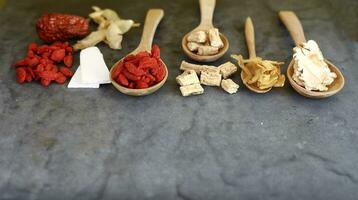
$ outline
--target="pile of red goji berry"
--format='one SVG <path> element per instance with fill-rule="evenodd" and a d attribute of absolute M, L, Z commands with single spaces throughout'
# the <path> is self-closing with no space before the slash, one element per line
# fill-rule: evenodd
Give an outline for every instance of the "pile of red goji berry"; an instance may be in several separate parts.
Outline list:
<path fill-rule="evenodd" d="M 35 43 L 30 43 L 28 47 L 27 57 L 15 63 L 16 70 L 17 82 L 21 84 L 27 82 L 32 82 L 33 80 L 40 81 L 41 85 L 45 86 L 47 87 L 53 80 L 57 83 L 62 84 L 66 81 L 66 77 L 73 77 L 73 72 L 69 69 L 72 65 L 73 59 L 73 50 L 71 46 L 69 46 L 68 42 L 56 42 L 50 45 L 45 45 L 39 46 Z M 56 64 L 64 64 L 65 66 L 58 67 Z"/>
<path fill-rule="evenodd" d="M 165 66 L 164 66 L 163 62 L 160 57 L 160 50 L 157 45 L 153 45 L 151 53 L 144 51 L 139 53 L 135 55 L 130 55 L 126 57 L 121 61 L 117 65 L 113 70 L 111 75 L 112 79 L 116 81 L 119 84 L 125 87 L 133 89 L 142 89 L 150 87 L 158 83 L 163 80 L 166 74 Z"/>

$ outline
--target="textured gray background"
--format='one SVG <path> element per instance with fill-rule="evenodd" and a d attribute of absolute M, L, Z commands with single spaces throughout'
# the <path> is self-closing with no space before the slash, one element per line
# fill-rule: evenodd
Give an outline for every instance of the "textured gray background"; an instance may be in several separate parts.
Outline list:
<path fill-rule="evenodd" d="M 340 67 L 347 80 L 345 88 L 336 96 L 322 100 L 311 100 L 297 95 L 288 84 L 282 89 L 275 89 L 266 95 L 256 95 L 241 87 L 240 93 L 230 96 L 219 89 L 206 87 L 205 95 L 187 98 L 181 97 L 174 77 L 179 74 L 179 64 L 185 57 L 180 49 L 181 37 L 199 23 L 199 8 L 196 0 L 164 1 L 159 0 L 53 1 L 20 1 L 8 0 L 0 12 L 0 199 L 41 199 L 45 200 L 94 199 L 180 199 L 184 200 L 231 199 L 296 199 L 349 200 L 358 199 L 358 99 L 358 65 L 358 1 L 351 0 L 218 0 L 214 23 L 229 37 L 231 47 L 226 56 L 213 64 L 219 64 L 228 61 L 230 53 L 247 54 L 243 36 L 243 24 L 246 16 L 252 15 L 256 28 L 258 56 L 289 62 L 293 44 L 287 32 L 277 19 L 277 11 L 284 9 L 294 9 L 301 19 L 308 38 L 315 39 L 321 46 L 326 57 Z M 92 90 L 68 90 L 65 85 L 52 85 L 47 89 L 37 84 L 18 85 L 15 81 L 15 73 L 10 64 L 24 56 L 27 43 L 34 41 L 39 42 L 34 27 L 37 18 L 45 11 L 65 12 L 86 16 L 90 11 L 90 5 L 114 8 L 125 18 L 130 18 L 142 23 L 147 9 L 154 7 L 164 8 L 166 14 L 158 30 L 155 41 L 162 49 L 162 56 L 170 71 L 168 82 L 159 92 L 147 97 L 135 98 L 120 94 L 110 85 Z M 126 33 L 122 51 L 112 51 L 104 45 L 99 46 L 105 56 L 108 66 L 135 48 L 139 41 L 142 29 L 138 28 Z M 79 61 L 76 53 L 75 62 L 77 67 Z M 239 76 L 235 75 L 233 79 L 239 82 Z"/>

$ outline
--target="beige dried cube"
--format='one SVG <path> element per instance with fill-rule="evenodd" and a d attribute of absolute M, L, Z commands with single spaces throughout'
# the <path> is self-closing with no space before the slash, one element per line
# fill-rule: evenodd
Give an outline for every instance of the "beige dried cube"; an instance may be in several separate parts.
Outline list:
<path fill-rule="evenodd" d="M 179 85 L 183 86 L 195 84 L 200 84 L 199 78 L 198 77 L 195 71 L 193 70 L 189 70 L 182 73 L 182 74 L 176 77 L 176 80 Z"/>
<path fill-rule="evenodd" d="M 194 32 L 189 34 L 187 38 L 188 43 L 189 42 L 204 43 L 208 40 L 207 37 L 207 35 L 205 31 L 196 31 Z"/>
<path fill-rule="evenodd" d="M 224 45 L 222 40 L 220 36 L 219 30 L 216 28 L 212 28 L 208 30 L 208 35 L 210 43 L 211 46 L 213 47 L 222 48 Z"/>
<path fill-rule="evenodd" d="M 200 44 L 195 42 L 188 42 L 187 45 L 188 49 L 193 52 L 196 51 L 198 51 L 198 48 L 203 45 Z"/>
<path fill-rule="evenodd" d="M 222 78 L 222 75 L 220 73 L 216 72 L 214 72 L 202 71 L 201 73 L 200 80 L 201 84 L 209 86 L 220 86 Z"/>
<path fill-rule="evenodd" d="M 233 94 L 237 92 L 239 88 L 239 85 L 237 84 L 233 81 L 231 80 L 233 79 L 225 79 L 221 81 L 221 85 L 222 89 L 229 93 L 229 94 Z"/>
<path fill-rule="evenodd" d="M 198 51 L 197 54 L 203 56 L 207 56 L 214 55 L 218 54 L 219 50 L 219 48 L 210 46 L 199 46 L 197 50 Z"/>
<path fill-rule="evenodd" d="M 187 96 L 195 95 L 199 95 L 204 93 L 204 88 L 199 84 L 191 84 L 193 85 L 181 86 L 180 89 L 182 96 L 186 97 Z"/>
<path fill-rule="evenodd" d="M 238 69 L 236 65 L 230 62 L 227 62 L 223 64 L 218 67 L 224 79 L 228 78 L 229 77 L 235 73 Z"/>
<path fill-rule="evenodd" d="M 199 74 L 203 71 L 212 72 L 218 73 L 219 72 L 219 68 L 214 66 L 204 65 L 200 65 L 189 63 L 185 61 L 182 61 L 180 68 L 180 70 L 186 71 L 189 70 L 193 70 L 198 74 Z"/>

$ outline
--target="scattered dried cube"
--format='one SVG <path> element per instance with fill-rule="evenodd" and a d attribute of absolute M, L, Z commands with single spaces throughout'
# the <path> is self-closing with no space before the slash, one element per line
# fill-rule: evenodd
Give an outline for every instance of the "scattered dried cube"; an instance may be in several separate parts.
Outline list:
<path fill-rule="evenodd" d="M 221 85 L 222 89 L 223 89 L 230 94 L 233 94 L 237 92 L 239 88 L 239 85 L 235 83 L 235 82 L 230 79 L 225 79 L 221 81 Z"/>
<path fill-rule="evenodd" d="M 198 48 L 202 45 L 195 42 L 188 42 L 187 45 L 188 49 L 193 52 L 198 51 Z"/>
<path fill-rule="evenodd" d="M 207 41 L 207 33 L 206 35 L 205 31 L 198 31 L 194 32 L 188 35 L 190 36 L 187 37 L 187 41 L 189 42 L 204 43 Z"/>
<path fill-rule="evenodd" d="M 210 72 L 204 71 L 202 72 L 201 73 L 200 80 L 201 84 L 209 86 L 220 86 L 222 78 L 222 75 L 220 73 L 216 72 Z"/>
<path fill-rule="evenodd" d="M 228 78 L 229 77 L 236 72 L 237 72 L 238 68 L 237 70 L 236 64 L 235 66 L 234 64 L 230 62 L 227 62 L 223 64 L 218 67 L 224 79 Z"/>
<path fill-rule="evenodd" d="M 204 88 L 199 84 L 191 84 L 193 85 L 182 86 L 181 85 L 180 90 L 182 94 L 182 96 L 186 97 L 187 96 L 203 94 L 204 92 Z"/>
<path fill-rule="evenodd" d="M 186 71 L 189 70 L 193 70 L 198 74 L 199 74 L 204 71 L 209 72 L 214 72 L 218 73 L 219 72 L 219 68 L 215 67 L 216 66 L 200 65 L 194 64 L 186 62 L 187 61 L 182 61 L 180 68 L 180 70 Z"/>
<path fill-rule="evenodd" d="M 212 47 L 222 48 L 224 46 L 223 42 L 220 37 L 219 30 L 216 28 L 212 28 L 208 30 L 208 33 L 210 44 Z"/>
<path fill-rule="evenodd" d="M 198 55 L 204 56 L 215 55 L 219 52 L 219 48 L 210 46 L 199 46 L 197 52 Z"/>
<path fill-rule="evenodd" d="M 193 70 L 189 70 L 182 73 L 182 74 L 176 77 L 176 80 L 179 85 L 183 86 L 195 84 L 200 84 L 199 78 L 198 77 L 195 71 Z"/>

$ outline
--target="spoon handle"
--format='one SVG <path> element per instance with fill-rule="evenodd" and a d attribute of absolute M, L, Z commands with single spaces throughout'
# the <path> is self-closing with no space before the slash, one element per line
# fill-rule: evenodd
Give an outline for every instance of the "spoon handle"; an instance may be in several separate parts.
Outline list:
<path fill-rule="evenodd" d="M 249 53 L 250 60 L 251 59 L 256 58 L 255 41 L 255 35 L 253 23 L 250 17 L 249 16 L 246 20 L 245 25 L 245 33 L 246 41 Z"/>
<path fill-rule="evenodd" d="M 296 15 L 293 11 L 280 11 L 279 14 L 279 16 L 284 25 L 286 26 L 292 37 L 296 45 L 297 46 L 298 46 L 306 41 L 302 25 L 300 21 Z"/>
<path fill-rule="evenodd" d="M 213 15 L 216 3 L 216 0 L 199 0 L 200 7 L 201 13 L 201 26 L 202 26 L 209 27 L 207 28 L 213 27 Z"/>
<path fill-rule="evenodd" d="M 146 17 L 143 31 L 141 40 L 139 45 L 137 49 L 139 51 L 151 51 L 152 45 L 153 40 L 155 33 L 157 27 L 164 15 L 164 11 L 161 9 L 150 9 L 147 13 Z"/>

